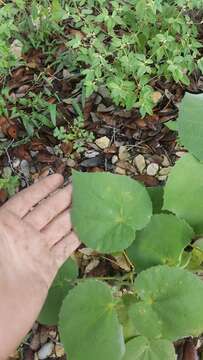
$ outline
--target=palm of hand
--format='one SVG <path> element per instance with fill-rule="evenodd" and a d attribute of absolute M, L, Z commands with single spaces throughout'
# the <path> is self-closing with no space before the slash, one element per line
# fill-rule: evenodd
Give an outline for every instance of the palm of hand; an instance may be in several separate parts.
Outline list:
<path fill-rule="evenodd" d="M 71 187 L 69 186 L 54 192 L 63 182 L 63 178 L 59 175 L 52 175 L 20 193 L 11 199 L 4 205 L 0 208 L 0 244 L 1 248 L 0 255 L 0 317 L 1 321 L 0 334 L 1 343 L 4 344 L 0 351 L 0 359 L 6 358 L 11 350 L 19 343 L 37 317 L 44 302 L 50 285 L 59 268 L 67 258 L 79 245 L 79 241 L 72 230 L 71 225 L 69 209 L 71 202 Z"/>

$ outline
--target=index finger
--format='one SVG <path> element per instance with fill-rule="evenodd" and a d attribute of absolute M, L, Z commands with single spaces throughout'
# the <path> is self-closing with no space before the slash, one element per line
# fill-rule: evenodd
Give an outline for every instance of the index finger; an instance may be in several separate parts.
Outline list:
<path fill-rule="evenodd" d="M 63 184 L 63 177 L 59 174 L 54 174 L 43 179 L 26 189 L 20 192 L 16 195 L 10 199 L 3 205 L 4 209 L 11 211 L 20 217 L 24 217 L 34 206 L 53 192 L 60 186 Z"/>

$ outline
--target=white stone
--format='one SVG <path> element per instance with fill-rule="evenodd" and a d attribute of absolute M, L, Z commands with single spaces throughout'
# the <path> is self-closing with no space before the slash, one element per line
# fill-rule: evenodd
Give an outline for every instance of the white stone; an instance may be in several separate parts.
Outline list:
<path fill-rule="evenodd" d="M 162 166 L 166 167 L 170 166 L 170 163 L 166 155 L 163 155 L 163 157 Z"/>
<path fill-rule="evenodd" d="M 115 170 L 115 174 L 116 173 L 120 175 L 125 175 L 126 174 L 126 170 L 118 166 L 117 166 Z"/>
<path fill-rule="evenodd" d="M 134 164 L 135 164 L 139 172 L 142 173 L 146 166 L 146 164 L 144 156 L 141 154 L 140 154 L 136 156 L 134 160 Z"/>
<path fill-rule="evenodd" d="M 120 146 L 119 151 L 119 158 L 121 161 L 125 161 L 129 158 L 129 154 L 127 150 L 127 147 L 125 146 Z"/>
<path fill-rule="evenodd" d="M 159 172 L 159 175 L 162 175 L 160 176 L 164 175 L 168 175 L 169 174 L 172 167 L 169 166 L 169 167 L 162 168 Z"/>
<path fill-rule="evenodd" d="M 100 262 L 99 259 L 93 259 L 87 266 L 85 269 L 85 273 L 87 274 L 88 273 L 94 269 L 98 266 Z"/>
<path fill-rule="evenodd" d="M 54 346 L 55 345 L 51 342 L 47 342 L 49 343 L 44 344 L 38 352 L 38 356 L 39 360 L 43 360 L 48 358 L 52 353 Z"/>
<path fill-rule="evenodd" d="M 77 164 L 76 163 L 73 159 L 67 159 L 66 164 L 68 165 L 66 166 L 73 167 Z"/>
<path fill-rule="evenodd" d="M 118 159 L 118 156 L 117 155 L 113 155 L 111 161 L 113 165 L 117 163 Z"/>
<path fill-rule="evenodd" d="M 13 164 L 13 168 L 15 168 L 15 169 L 19 167 L 20 163 L 20 159 L 19 158 L 15 158 L 13 161 L 12 166 Z"/>
<path fill-rule="evenodd" d="M 84 156 L 87 158 L 95 158 L 98 154 L 99 156 L 99 152 L 94 150 L 87 150 L 86 152 L 85 150 Z"/>
<path fill-rule="evenodd" d="M 182 151 L 177 151 L 176 154 L 176 156 L 180 158 L 186 154 L 186 152 Z"/>
<path fill-rule="evenodd" d="M 55 347 L 55 351 L 56 355 L 58 358 L 62 357 L 65 353 L 63 346 L 60 344 L 56 344 Z"/>
<path fill-rule="evenodd" d="M 110 145 L 110 139 L 106 136 L 102 136 L 104 137 L 98 138 L 95 142 L 95 144 L 101 149 L 105 149 L 109 147 Z"/>
<path fill-rule="evenodd" d="M 167 179 L 167 175 L 160 175 L 162 176 L 158 176 L 158 180 L 163 181 L 165 181 Z"/>
<path fill-rule="evenodd" d="M 151 176 L 152 176 L 156 175 L 159 169 L 159 165 L 156 163 L 152 163 L 148 165 L 147 168 L 147 174 Z"/>
<path fill-rule="evenodd" d="M 28 161 L 24 159 L 24 160 L 21 161 L 20 167 L 21 171 L 25 177 L 26 178 L 28 178 L 30 174 L 29 163 Z"/>

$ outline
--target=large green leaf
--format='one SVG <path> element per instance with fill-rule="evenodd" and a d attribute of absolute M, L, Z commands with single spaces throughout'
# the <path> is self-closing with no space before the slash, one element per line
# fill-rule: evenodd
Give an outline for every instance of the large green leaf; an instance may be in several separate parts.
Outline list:
<path fill-rule="evenodd" d="M 180 105 L 178 123 L 178 129 L 181 142 L 188 150 L 200 160 L 203 160 L 203 120 L 203 94 L 194 94 L 186 93 Z"/>
<path fill-rule="evenodd" d="M 129 341 L 126 345 L 126 352 L 123 358 L 123 360 L 175 360 L 176 358 L 175 351 L 173 345 L 167 340 L 162 339 L 160 340 L 151 340 L 151 341 L 146 338 L 142 336 L 139 336 Z"/>
<path fill-rule="evenodd" d="M 203 231 L 203 165 L 190 154 L 186 154 L 180 159 L 177 162 L 173 168 L 170 173 L 165 187 L 164 194 L 164 204 L 163 209 L 168 210 L 174 213 L 178 216 L 185 219 L 194 229 L 200 235 Z"/>
<path fill-rule="evenodd" d="M 127 250 L 127 254 L 138 272 L 155 265 L 169 264 L 170 266 L 179 264 L 181 255 L 184 249 L 190 242 L 193 235 L 193 229 L 183 220 L 178 218 L 174 215 L 170 214 L 158 214 L 152 216 L 149 224 L 142 230 L 136 234 L 136 238 L 132 245 Z"/>
<path fill-rule="evenodd" d="M 149 221 L 152 213 L 152 204 L 146 189 L 139 183 L 125 176 L 115 175 L 108 173 L 93 173 L 95 174 L 73 172 L 73 198 L 72 221 L 75 229 L 81 241 L 91 248 L 101 252 L 113 252 L 120 251 L 128 247 L 134 240 L 136 230 L 142 229 Z"/>
<path fill-rule="evenodd" d="M 61 339 L 69 358 L 73 360 L 82 360 L 86 359 L 91 360 L 121 360 L 125 350 L 122 328 L 118 320 L 117 313 L 115 307 L 116 303 L 112 296 L 111 289 L 105 283 L 94 280 L 87 280 L 70 291 L 63 303 L 60 314 L 59 328 Z"/>
<path fill-rule="evenodd" d="M 78 274 L 78 268 L 75 261 L 69 258 L 62 266 L 59 270 L 56 276 L 48 293 L 46 301 L 42 309 L 38 318 L 38 321 L 43 324 L 50 325 L 54 325 L 58 324 L 58 318 L 60 309 L 63 301 L 65 297 L 68 293 L 71 288 L 72 288 L 71 281 L 77 278 Z"/>
<path fill-rule="evenodd" d="M 142 272 L 137 278 L 135 282 L 135 290 L 141 302 L 131 305 L 129 312 L 135 324 L 137 330 L 144 336 L 148 338 L 157 339 L 161 338 L 171 340 L 175 340 L 187 336 L 198 336 L 203 330 L 203 308 L 202 304 L 203 294 L 203 282 L 195 275 L 185 270 L 178 268 L 174 268 L 163 265 L 151 268 Z"/>
<path fill-rule="evenodd" d="M 153 209 L 153 213 L 160 213 L 163 205 L 163 201 L 164 187 L 162 186 L 153 186 L 155 187 L 150 187 L 146 188 L 148 192 L 152 202 Z"/>

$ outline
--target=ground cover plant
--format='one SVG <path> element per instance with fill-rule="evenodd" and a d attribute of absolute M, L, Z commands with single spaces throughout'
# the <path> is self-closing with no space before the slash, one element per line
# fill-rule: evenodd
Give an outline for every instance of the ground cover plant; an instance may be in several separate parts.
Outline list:
<path fill-rule="evenodd" d="M 193 259 L 192 249 L 200 253 L 198 266 L 201 266 L 203 256 L 200 244 L 196 243 L 190 245 L 197 236 L 201 237 L 203 229 L 202 202 L 202 187 L 201 182 L 203 165 L 189 154 L 181 158 L 173 168 L 164 189 L 163 206 L 159 214 L 152 215 L 152 204 L 147 190 L 137 182 L 126 177 L 108 174 L 91 174 L 73 173 L 74 194 L 73 199 L 72 220 L 76 231 L 85 245 L 101 253 L 113 253 L 126 250 L 133 267 L 132 271 L 122 277 L 113 280 L 113 288 L 97 280 L 84 280 L 71 290 L 62 303 L 62 299 L 69 288 L 64 286 L 72 278 L 67 271 L 60 285 L 57 278 L 52 287 L 39 319 L 49 324 L 59 321 L 60 335 L 66 351 L 72 359 L 84 359 L 84 352 L 89 360 L 96 357 L 111 359 L 164 359 L 176 359 L 175 353 L 171 342 L 186 336 L 196 336 L 203 331 L 203 314 L 202 307 L 203 285 L 202 280 L 188 270 Z M 62 305 L 60 310 L 52 304 L 57 297 Z M 194 172 L 198 180 L 191 183 Z M 76 337 L 79 328 L 80 336 Z M 200 270 L 196 264 L 196 271 Z M 105 193 L 103 188 L 106 182 Z"/>
<path fill-rule="evenodd" d="M 19 0 L 5 2 L 0 5 L 0 204 L 17 190 L 54 171 L 63 173 L 66 180 L 73 174 L 74 191 L 72 217 L 73 224 L 83 243 L 72 259 L 67 260 L 57 275 L 38 320 L 53 330 L 51 325 L 59 325 L 60 339 L 70 360 L 101 358 L 120 360 L 145 359 L 175 359 L 178 352 L 178 359 L 185 360 L 184 354 L 180 355 L 176 341 L 189 336 L 196 337 L 202 332 L 203 316 L 201 302 L 203 286 L 198 274 L 202 272 L 202 171 L 202 94 L 195 94 L 202 91 L 202 0 L 197 0 L 150 0 L 106 1 L 102 0 L 46 1 L 31 2 Z M 21 345 L 21 359 L 38 358 L 38 351 L 43 343 L 37 343 L 34 330 Z M 189 344 L 196 355 L 195 340 L 183 339 L 183 348 Z M 91 259 L 87 266 L 85 256 Z M 183 155 L 186 148 L 191 154 Z M 39 332 L 46 328 L 39 325 Z M 60 359 L 63 354 L 54 353 Z M 96 269 L 90 270 L 93 262 Z M 55 349 L 58 340 L 54 339 Z"/>

